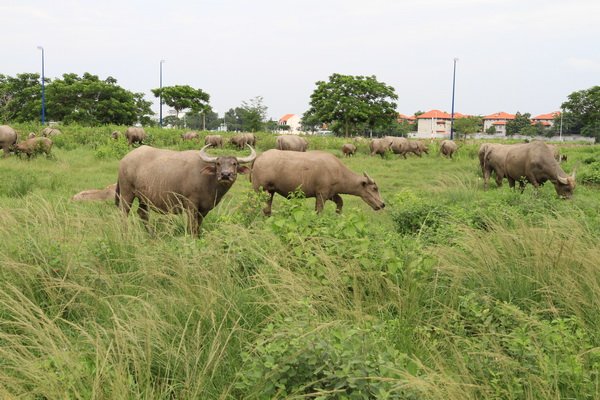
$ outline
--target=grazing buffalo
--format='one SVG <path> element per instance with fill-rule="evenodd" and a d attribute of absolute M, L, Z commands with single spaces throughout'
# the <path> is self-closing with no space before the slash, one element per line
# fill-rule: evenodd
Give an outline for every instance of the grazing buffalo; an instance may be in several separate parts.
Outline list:
<path fill-rule="evenodd" d="M 342 151 L 344 155 L 348 157 L 352 156 L 356 153 L 357 147 L 353 144 L 347 143 L 342 146 Z"/>
<path fill-rule="evenodd" d="M 380 196 L 376 183 L 365 173 L 361 175 L 354 173 L 349 169 L 336 157 L 330 153 L 320 151 L 300 152 L 289 152 L 272 149 L 261 154 L 254 162 L 251 177 L 253 187 L 256 191 L 265 190 L 270 196 L 263 211 L 265 215 L 270 215 L 273 198 L 275 193 L 287 197 L 300 188 L 306 197 L 316 197 L 315 209 L 319 214 L 323 209 L 325 201 L 330 200 L 336 202 L 336 212 L 342 212 L 343 202 L 340 194 L 349 194 L 359 196 L 376 211 L 386 207 Z"/>
<path fill-rule="evenodd" d="M 180 135 L 183 140 L 191 140 L 198 139 L 199 137 L 198 133 L 196 132 L 191 131 Z"/>
<path fill-rule="evenodd" d="M 63 133 L 58 129 L 56 128 L 47 127 L 42 130 L 41 135 L 44 137 L 49 137 L 59 135 Z"/>
<path fill-rule="evenodd" d="M 305 138 L 294 135 L 279 135 L 276 140 L 276 148 L 279 150 L 289 151 L 306 152 L 308 147 L 308 142 Z"/>
<path fill-rule="evenodd" d="M 383 158 L 388 150 L 392 147 L 394 138 L 390 137 L 380 138 L 372 139 L 369 145 L 370 149 L 370 155 L 373 156 L 379 154 Z"/>
<path fill-rule="evenodd" d="M 197 234 L 203 219 L 220 201 L 236 180 L 238 173 L 246 173 L 250 171 L 248 167 L 240 164 L 252 162 L 256 157 L 255 151 L 250 145 L 251 155 L 244 158 L 229 156 L 214 157 L 205 153 L 206 145 L 200 150 L 176 151 L 143 146 L 131 151 L 120 161 L 116 193 L 116 203 L 127 215 L 135 198 L 139 200 L 138 215 L 147 224 L 149 217 L 149 208 L 166 213 L 187 212 L 191 234 Z"/>
<path fill-rule="evenodd" d="M 112 184 L 103 189 L 96 189 L 86 190 L 76 194 L 70 199 L 73 201 L 101 201 L 114 200 L 116 193 L 116 184 Z"/>
<path fill-rule="evenodd" d="M 139 127 L 128 127 L 124 134 L 128 142 L 128 145 L 132 145 L 135 143 L 143 144 L 143 140 L 147 139 L 146 138 L 146 134 L 143 128 Z"/>
<path fill-rule="evenodd" d="M 253 146 L 255 146 L 256 140 L 256 136 L 252 133 L 240 133 L 230 138 L 230 143 L 239 148 L 239 149 L 243 149 L 246 145 L 247 144 Z"/>
<path fill-rule="evenodd" d="M 45 153 L 48 158 L 53 144 L 52 140 L 46 137 L 34 137 L 34 138 L 25 140 L 24 142 L 16 143 L 13 147 L 15 154 L 26 154 L 28 158 L 35 155 L 39 153 Z"/>
<path fill-rule="evenodd" d="M 222 136 L 218 135 L 207 135 L 205 138 L 205 145 L 210 145 L 214 147 L 217 147 L 222 148 L 223 146 L 223 140 Z"/>
<path fill-rule="evenodd" d="M 522 191 L 526 181 L 530 183 L 536 188 L 548 181 L 552 182 L 558 195 L 564 198 L 571 198 L 575 185 L 575 170 L 571 175 L 567 175 L 562 169 L 554 157 L 553 150 L 542 141 L 534 141 L 530 143 L 510 145 L 496 145 L 486 150 L 484 164 L 487 172 L 492 169 L 496 172 L 497 182 L 505 176 L 508 180 L 511 188 L 515 188 L 515 182 L 518 180 Z M 489 171 L 486 177 L 489 179 Z"/>
<path fill-rule="evenodd" d="M 113 131 L 111 134 L 111 138 L 115 140 L 118 140 L 120 136 L 120 132 L 118 131 Z"/>
<path fill-rule="evenodd" d="M 15 130 L 11 127 L 7 125 L 0 125 L 0 146 L 3 150 L 3 157 L 8 157 L 10 149 L 17 141 L 18 136 Z"/>
<path fill-rule="evenodd" d="M 34 132 L 30 132 L 27 137 L 27 139 L 31 139 L 36 137 L 36 134 Z"/>
<path fill-rule="evenodd" d="M 440 149 L 440 153 L 444 156 L 451 158 L 452 158 L 454 153 L 457 151 L 458 147 L 456 143 L 454 141 L 450 140 L 444 140 L 441 142 Z"/>

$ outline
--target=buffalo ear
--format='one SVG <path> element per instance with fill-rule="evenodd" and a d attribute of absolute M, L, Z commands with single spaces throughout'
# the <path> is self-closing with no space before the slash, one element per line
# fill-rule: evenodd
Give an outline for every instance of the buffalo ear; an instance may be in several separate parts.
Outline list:
<path fill-rule="evenodd" d="M 238 166 L 237 172 L 241 174 L 246 174 L 251 172 L 251 168 L 248 168 L 250 167 L 243 165 L 239 165 L 241 166 Z"/>
<path fill-rule="evenodd" d="M 211 164 L 200 170 L 201 174 L 212 175 L 216 174 L 216 166 L 213 164 Z"/>

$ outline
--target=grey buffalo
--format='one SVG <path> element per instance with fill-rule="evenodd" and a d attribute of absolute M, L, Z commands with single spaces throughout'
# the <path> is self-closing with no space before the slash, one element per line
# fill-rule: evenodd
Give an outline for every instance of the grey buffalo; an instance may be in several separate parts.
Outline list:
<path fill-rule="evenodd" d="M 199 150 L 177 151 L 142 146 L 128 153 L 120 162 L 115 200 L 127 216 L 136 197 L 139 202 L 137 214 L 147 224 L 149 217 L 149 208 L 166 213 L 187 213 L 191 234 L 197 234 L 203 219 L 220 201 L 236 180 L 237 174 L 249 172 L 249 168 L 241 164 L 252 162 L 256 157 L 255 151 L 250 145 L 251 155 L 243 158 L 228 156 L 214 157 L 204 152 L 208 145 Z"/>
<path fill-rule="evenodd" d="M 207 135 L 205 138 L 205 145 L 210 145 L 214 147 L 217 147 L 222 148 L 223 146 L 223 140 L 222 136 L 218 135 Z"/>
<path fill-rule="evenodd" d="M 7 125 L 0 125 L 0 146 L 3 150 L 3 157 L 8 157 L 10 149 L 17 141 L 18 136 L 15 130 L 11 127 Z"/>
<path fill-rule="evenodd" d="M 143 142 L 146 138 L 146 134 L 143 128 L 139 127 L 128 127 L 124 134 L 130 146 L 136 143 L 142 144 Z"/>
<path fill-rule="evenodd" d="M 348 194 L 358 196 L 375 210 L 379 210 L 385 207 L 376 184 L 365 172 L 363 176 L 349 170 L 337 157 L 330 153 L 320 151 L 300 152 L 288 152 L 275 149 L 271 149 L 262 154 L 254 161 L 251 178 L 253 188 L 257 191 L 264 190 L 269 194 L 267 204 L 263 211 L 265 215 L 270 215 L 273 198 L 275 193 L 287 197 L 300 188 L 306 197 L 314 197 L 316 201 L 315 208 L 318 214 L 323 210 L 324 204 L 328 199 L 336 203 L 336 212 L 342 212 L 343 202 L 340 194 Z"/>
<path fill-rule="evenodd" d="M 389 137 L 380 138 L 372 139 L 369 145 L 370 151 L 370 155 L 373 156 L 377 154 L 384 158 L 385 154 L 392 146 L 393 142 L 393 138 Z"/>
<path fill-rule="evenodd" d="M 457 144 L 454 141 L 450 140 L 444 140 L 441 142 L 440 149 L 440 153 L 444 156 L 451 158 L 452 158 L 454 153 L 456 153 L 456 152 L 458 148 Z"/>
<path fill-rule="evenodd" d="M 35 155 L 39 153 L 44 153 L 49 158 L 51 150 L 53 144 L 52 140 L 46 137 L 33 137 L 35 138 L 28 139 L 20 143 L 16 143 L 13 147 L 15 154 L 26 154 L 28 158 Z"/>
<path fill-rule="evenodd" d="M 342 152 L 345 156 L 349 157 L 354 155 L 356 152 L 357 148 L 354 144 L 348 143 L 347 143 L 342 146 Z"/>
<path fill-rule="evenodd" d="M 279 150 L 289 151 L 306 152 L 308 147 L 308 141 L 304 138 L 299 136 L 293 135 L 279 135 L 276 140 L 276 148 Z"/>

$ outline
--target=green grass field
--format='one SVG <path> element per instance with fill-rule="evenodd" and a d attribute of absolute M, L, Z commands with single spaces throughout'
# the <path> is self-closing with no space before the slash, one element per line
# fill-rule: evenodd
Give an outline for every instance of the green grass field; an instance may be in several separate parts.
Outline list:
<path fill-rule="evenodd" d="M 439 157 L 435 143 L 424 158 L 369 157 L 366 142 L 359 144 L 359 155 L 342 161 L 356 172 L 366 171 L 377 182 L 388 207 L 376 213 L 358 198 L 346 195 L 343 215 L 336 215 L 330 201 L 320 217 L 314 213 L 314 199 L 275 197 L 272 218 L 261 216 L 262 198 L 253 192 L 246 176 L 240 176 L 222 202 L 207 215 L 200 238 L 187 235 L 185 217 L 152 213 L 150 219 L 156 235 L 149 235 L 133 212 L 126 221 L 112 202 L 75 203 L 68 199 L 77 192 L 115 183 L 119 160 L 128 150 L 126 144 L 107 139 L 115 127 L 91 128 L 65 127 L 55 143 L 53 158 L 0 159 L 0 398 L 38 399 L 597 399 L 600 391 L 600 145 L 567 145 L 560 148 L 569 158 L 562 166 L 568 174 L 577 165 L 578 185 L 572 200 L 559 200 L 550 182 L 536 192 L 529 185 L 522 195 L 505 186 L 484 191 L 477 159 L 478 143 L 463 142 L 454 161 Z M 177 149 L 200 148 L 199 143 L 181 143 L 178 131 L 150 129 L 150 142 L 156 146 Z M 311 149 L 325 149 L 341 157 L 342 138 L 309 138 Z M 260 133 L 258 151 L 274 147 L 274 137 Z M 40 127 L 16 126 L 21 136 Z M 230 147 L 213 153 L 235 153 Z"/>

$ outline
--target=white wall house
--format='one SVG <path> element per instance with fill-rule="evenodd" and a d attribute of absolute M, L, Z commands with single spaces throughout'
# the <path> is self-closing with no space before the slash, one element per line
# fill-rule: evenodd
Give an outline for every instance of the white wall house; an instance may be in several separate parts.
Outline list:
<path fill-rule="evenodd" d="M 300 122 L 301 118 L 298 114 L 286 114 L 279 119 L 278 124 L 280 126 L 289 126 L 288 130 L 283 133 L 297 134 L 301 133 L 301 126 Z"/>
<path fill-rule="evenodd" d="M 438 110 L 432 110 L 417 116 L 417 134 L 422 137 L 428 136 L 434 138 L 442 138 L 450 135 L 450 132 L 452 120 L 452 115 L 448 113 Z M 467 115 L 456 112 L 454 114 L 454 120 L 467 117 Z"/>
<path fill-rule="evenodd" d="M 497 132 L 494 134 L 501 135 L 506 135 L 506 123 L 511 120 L 515 120 L 515 115 L 504 112 L 499 112 L 492 114 L 488 115 L 483 118 L 484 122 L 483 129 L 486 133 L 488 129 L 493 126 Z"/>
<path fill-rule="evenodd" d="M 535 117 L 531 118 L 532 123 L 534 124 L 541 123 L 543 126 L 547 127 L 551 127 L 553 126 L 555 121 L 555 117 L 560 116 L 560 112 L 559 111 L 555 111 L 547 114 L 542 114 Z"/>

